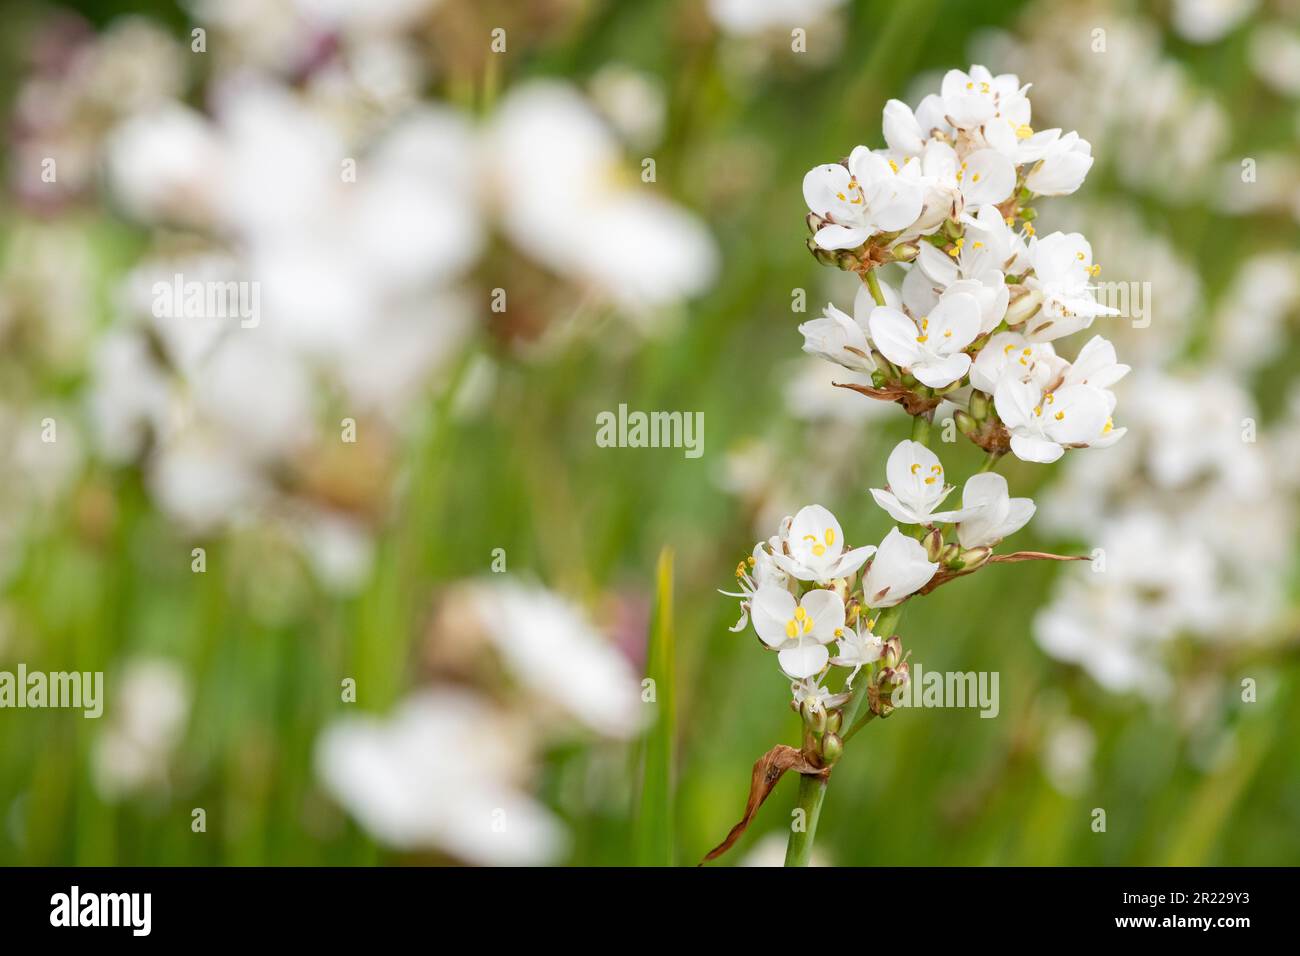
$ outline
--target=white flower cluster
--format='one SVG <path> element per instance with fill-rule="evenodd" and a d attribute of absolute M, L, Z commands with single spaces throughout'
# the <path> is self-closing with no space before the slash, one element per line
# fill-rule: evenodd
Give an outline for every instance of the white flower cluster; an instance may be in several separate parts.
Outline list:
<path fill-rule="evenodd" d="M 902 602 L 993 561 L 1053 558 L 1037 551 L 994 556 L 993 547 L 1026 525 L 1036 510 L 1031 499 L 1010 497 L 1007 481 L 991 469 L 1009 451 L 1024 461 L 1055 462 L 1067 449 L 1113 445 L 1125 432 L 1113 426 L 1114 387 L 1128 372 L 1108 340 L 1094 335 L 1070 362 L 1056 353 L 1054 341 L 1088 328 L 1097 316 L 1117 314 L 1096 300 L 1091 247 L 1080 233 L 1035 235 L 1034 197 L 1074 193 L 1093 164 L 1089 144 L 1074 132 L 1032 130 L 1030 102 L 1018 78 L 975 67 L 945 75 L 940 93 L 925 97 L 916 111 L 894 99 L 884 107 L 884 149 L 855 148 L 844 162 L 817 166 L 804 177 L 811 250 L 819 261 L 859 275 L 863 282 L 850 315 L 830 304 L 822 317 L 801 324 L 805 351 L 871 378 L 871 385 L 847 384 L 843 387 L 901 405 L 915 420 L 912 439 L 897 444 L 885 464 L 887 486 L 870 490 L 876 503 L 910 533 L 895 526 L 878 546 L 850 547 L 834 514 L 815 504 L 782 521 L 776 535 L 759 543 L 737 569 L 742 614 L 733 631 L 752 623 L 762 645 L 775 652 L 807 729 L 805 759 L 833 765 L 842 750 L 841 723 L 856 719 L 864 695 L 875 715 L 889 713 L 888 695 L 908 680 L 907 664 L 894 629 Z M 953 488 L 937 455 L 925 445 L 936 409 L 943 401 L 954 405 L 957 428 L 988 453 L 984 467 L 965 482 L 959 507 L 942 509 Z M 879 279 L 878 269 L 896 263 L 907 272 L 897 290 Z M 833 667 L 849 671 L 838 690 L 823 683 Z M 853 682 L 866 669 L 866 693 Z"/>
<path fill-rule="evenodd" d="M 885 150 L 856 147 L 845 163 L 817 166 L 806 175 L 803 188 L 814 235 L 809 244 L 819 260 L 862 274 L 870 287 L 860 290 L 851 316 L 830 305 L 821 318 L 801 324 L 806 350 L 855 371 L 870 372 L 881 397 L 901 401 L 911 414 L 932 409 L 943 399 L 963 407 L 958 419 L 964 433 L 991 453 L 1011 451 L 1025 461 L 1052 462 L 1068 448 L 1112 445 L 1125 431 L 1113 425 L 1114 395 L 1109 388 L 1128 371 L 1105 338 L 1093 337 L 1072 363 L 1057 354 L 1051 342 L 1088 328 L 1097 316 L 1119 314 L 1097 300 L 1092 280 L 1099 272 L 1089 243 L 1080 233 L 1035 235 L 1033 198 L 1073 193 L 1092 165 L 1090 146 L 1074 132 L 1031 129 L 1028 91 L 1013 74 L 994 75 L 978 64 L 970 72 L 948 71 L 939 94 L 927 95 L 916 111 L 894 99 L 884 107 Z M 873 269 L 894 262 L 910 264 L 898 292 L 878 280 Z"/>
<path fill-rule="evenodd" d="M 960 509 L 936 511 L 953 490 L 938 457 L 922 443 L 906 439 L 895 447 L 886 464 L 887 488 L 870 490 L 876 502 L 899 523 L 921 528 L 919 537 L 909 536 L 895 526 L 878 546 L 848 547 L 836 516 L 820 505 L 810 505 L 782 521 L 777 534 L 755 546 L 751 556 L 736 569 L 741 590 L 730 595 L 740 597 L 742 614 L 733 631 L 742 630 L 751 618 L 760 641 L 776 652 L 781 669 L 793 679 L 796 704 L 811 695 L 831 707 L 840 702 L 820 685 L 830 666 L 849 668 L 847 690 L 860 669 L 881 659 L 886 643 L 871 630 L 879 612 L 897 605 L 926 586 L 942 571 L 971 570 L 988 560 L 994 545 L 1024 526 L 1035 512 L 1029 498 L 1010 498 L 1006 479 L 990 471 L 974 475 L 965 483 Z M 945 544 L 941 524 L 954 524 L 956 540 Z"/>

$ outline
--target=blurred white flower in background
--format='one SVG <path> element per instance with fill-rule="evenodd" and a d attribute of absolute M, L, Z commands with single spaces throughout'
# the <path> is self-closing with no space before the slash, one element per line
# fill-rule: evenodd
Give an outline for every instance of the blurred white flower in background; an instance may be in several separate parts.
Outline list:
<path fill-rule="evenodd" d="M 714 20 L 723 31 L 740 36 L 748 36 L 769 31 L 787 31 L 796 27 L 807 28 L 822 20 L 844 4 L 845 0 L 709 0 L 708 9 Z"/>
<path fill-rule="evenodd" d="M 191 690 L 185 674 L 176 662 L 165 658 L 139 657 L 125 662 L 116 678 L 110 673 L 110 686 L 105 688 L 104 725 L 96 741 L 93 757 L 94 780 L 101 795 L 108 800 L 117 800 L 146 790 L 166 788 L 169 781 L 169 762 L 183 735 L 190 709 Z"/>
<path fill-rule="evenodd" d="M 577 720 L 595 732 L 615 738 L 628 738 L 641 728 L 648 713 L 642 701 L 640 679 L 629 662 L 594 625 L 582 609 L 560 595 L 541 586 L 488 580 L 472 587 L 474 605 L 489 642 L 506 663 L 511 674 L 535 697 Z"/>
<path fill-rule="evenodd" d="M 532 758 L 529 722 L 519 717 L 510 717 L 473 692 L 459 689 L 442 688 L 419 691 L 407 699 L 386 719 L 370 716 L 346 716 L 327 726 L 318 739 L 315 757 L 317 772 L 324 785 L 373 836 L 390 847 L 408 851 L 437 849 L 467 863 L 491 866 L 558 863 L 569 841 L 562 823 L 526 791 Z"/>
<path fill-rule="evenodd" d="M 508 237 L 535 261 L 580 284 L 593 285 L 600 294 L 633 313 L 674 303 L 702 292 L 713 282 L 718 268 L 718 254 L 712 238 L 698 218 L 661 196 L 655 184 L 646 182 L 628 169 L 613 133 L 574 87 L 556 81 L 535 81 L 510 90 L 487 127 L 483 156 L 489 170 L 486 194 Z"/>
<path fill-rule="evenodd" d="M 1221 40 L 1253 13 L 1259 4 L 1259 0 L 1173 0 L 1171 21 L 1174 28 L 1183 38 L 1195 43 L 1213 43 Z"/>

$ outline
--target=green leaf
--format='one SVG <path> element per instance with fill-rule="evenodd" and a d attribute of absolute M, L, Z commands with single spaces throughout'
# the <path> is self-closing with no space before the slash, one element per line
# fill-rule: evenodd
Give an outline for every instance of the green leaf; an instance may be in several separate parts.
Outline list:
<path fill-rule="evenodd" d="M 657 566 L 655 603 L 651 621 L 647 657 L 648 692 L 653 691 L 654 701 L 646 703 L 655 713 L 643 739 L 642 787 L 635 823 L 635 862 L 643 866 L 672 866 L 675 860 L 674 843 L 673 776 L 675 725 L 674 686 L 673 570 L 673 553 L 668 547 L 661 551 Z"/>

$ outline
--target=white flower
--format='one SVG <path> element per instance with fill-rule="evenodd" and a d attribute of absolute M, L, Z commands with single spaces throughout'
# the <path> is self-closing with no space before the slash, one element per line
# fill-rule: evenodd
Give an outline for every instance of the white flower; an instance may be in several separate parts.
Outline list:
<path fill-rule="evenodd" d="M 1066 370 L 1062 384 L 1066 386 L 1075 385 L 1089 385 L 1101 389 L 1108 389 L 1126 375 L 1130 370 L 1130 366 L 1118 363 L 1114 346 L 1108 341 L 1100 336 L 1095 336 L 1084 345 L 1075 361 Z"/>
<path fill-rule="evenodd" d="M 1110 417 L 1115 402 L 1113 394 L 1089 385 L 1071 385 L 1046 394 L 1032 383 L 1004 378 L 997 386 L 994 396 L 997 413 L 1011 434 L 1011 449 L 1021 460 L 1048 463 L 1060 459 L 1065 447 L 1109 444 L 1121 437 L 1124 429 L 1115 430 Z"/>
<path fill-rule="evenodd" d="M 882 110 L 882 120 L 883 134 L 890 151 L 904 157 L 918 156 L 924 149 L 929 141 L 929 131 L 923 129 L 916 115 L 904 102 L 896 99 L 889 99 Z"/>
<path fill-rule="evenodd" d="M 874 234 L 903 230 L 917 219 L 922 209 L 922 189 L 916 181 L 898 174 L 888 160 L 859 145 L 850 155 L 847 168 L 839 163 L 816 166 L 805 175 L 802 192 L 810 210 L 829 222 L 815 236 L 816 244 L 828 250 L 857 248 Z"/>
<path fill-rule="evenodd" d="M 589 283 L 629 310 L 654 309 L 698 294 L 710 285 L 717 271 L 718 256 L 715 243 L 698 216 L 638 185 L 625 183 L 623 158 L 616 138 L 579 91 L 561 82 L 538 80 L 514 88 L 502 102 L 488 128 L 485 156 L 490 162 L 490 194 L 499 206 L 504 231 L 518 247 L 542 264 L 577 281 Z"/>
<path fill-rule="evenodd" d="M 479 616 L 486 628 L 487 636 L 521 684 L 530 689 L 539 699 L 549 701 L 596 732 L 619 738 L 629 738 L 641 728 L 644 712 L 640 698 L 640 682 L 628 660 L 598 631 L 582 608 L 542 586 L 493 580 L 477 585 L 473 593 Z"/>
<path fill-rule="evenodd" d="M 1028 250 L 1034 274 L 1025 281 L 1028 287 L 1042 292 L 1044 299 L 1041 311 L 1027 322 L 1026 338 L 1036 341 L 1048 341 L 1071 334 L 1091 325 L 1095 317 L 1119 315 L 1119 310 L 1097 303 L 1090 280 L 1098 271 L 1092 262 L 1092 247 L 1080 233 L 1056 233 L 1035 240 Z"/>
<path fill-rule="evenodd" d="M 794 27 L 805 27 L 825 19 L 846 0 L 709 0 L 708 9 L 713 19 L 725 32 L 738 36 L 752 36 L 770 30 L 788 31 Z"/>
<path fill-rule="evenodd" d="M 979 335 L 981 320 L 980 305 L 973 295 L 962 293 L 941 299 L 930 314 L 915 322 L 901 311 L 887 306 L 880 306 L 873 310 L 868 320 L 871 336 L 878 349 L 892 362 L 914 375 L 924 385 L 934 388 L 944 387 L 962 378 L 970 368 L 971 358 L 962 351 Z"/>
<path fill-rule="evenodd" d="M 866 546 L 847 551 L 839 522 L 830 511 L 819 505 L 811 505 L 803 508 L 792 518 L 783 523 L 780 545 L 774 556 L 777 565 L 789 575 L 801 581 L 826 582 L 853 574 L 875 551 L 874 546 Z"/>
<path fill-rule="evenodd" d="M 1030 104 L 1015 74 L 992 75 L 988 69 L 980 65 L 973 65 L 969 73 L 954 69 L 946 72 L 941 85 L 941 95 L 946 118 L 957 128 L 963 130 L 977 129 L 996 117 L 1015 127 L 1027 124 L 1030 118 Z"/>
<path fill-rule="evenodd" d="M 765 585 L 771 585 L 788 590 L 789 577 L 777 564 L 773 556 L 772 549 L 779 546 L 780 540 L 774 537 L 769 543 L 759 542 L 755 545 L 751 557 L 737 568 L 737 579 L 741 588 L 740 592 L 718 591 L 727 596 L 741 598 L 741 614 L 737 624 L 730 629 L 733 633 L 743 630 L 748 624 L 752 596 L 757 590 Z"/>
<path fill-rule="evenodd" d="M 857 626 L 846 630 L 843 636 L 838 639 L 835 656 L 831 657 L 830 662 L 833 666 L 851 668 L 852 670 L 846 681 L 846 687 L 851 689 L 852 683 L 860 669 L 864 666 L 879 660 L 884 650 L 884 642 L 871 632 L 870 628 L 859 619 Z"/>
<path fill-rule="evenodd" d="M 992 546 L 1024 527 L 1035 513 L 1035 505 L 1030 498 L 1009 498 L 1007 480 L 999 474 L 987 472 L 976 474 L 968 479 L 963 489 L 962 501 L 964 517 L 957 524 L 958 539 L 963 549 Z"/>
<path fill-rule="evenodd" d="M 1004 202 L 1015 188 L 1016 172 L 1011 161 L 994 149 L 979 149 L 960 157 L 952 147 L 943 142 L 934 142 L 927 146 L 923 155 L 922 173 L 948 188 L 959 190 L 966 206 L 973 208 Z"/>
<path fill-rule="evenodd" d="M 568 839 L 561 822 L 521 787 L 529 767 L 528 727 L 512 721 L 477 695 L 458 690 L 423 691 L 405 701 L 390 719 L 359 715 L 341 718 L 326 728 L 316 743 L 315 759 L 318 775 L 337 800 L 374 836 L 387 845 L 405 850 L 438 848 L 465 862 L 482 865 L 538 865 L 555 862 L 565 851 Z M 497 825 L 503 814 L 508 826 Z"/>
<path fill-rule="evenodd" d="M 1017 332 L 1001 332 L 992 336 L 976 357 L 970 371 L 970 380 L 973 387 L 991 395 L 995 393 L 997 386 L 1004 378 L 1034 383 L 1041 390 L 1047 388 L 1067 364 L 1056 355 L 1052 344 L 1031 342 Z"/>
<path fill-rule="evenodd" d="M 928 524 L 958 520 L 956 512 L 944 513 L 931 513 L 952 491 L 953 486 L 946 483 L 943 468 L 937 456 L 927 446 L 915 441 L 905 440 L 896 445 L 885 464 L 889 490 L 870 489 L 875 501 L 896 520 L 908 524 Z"/>
<path fill-rule="evenodd" d="M 848 693 L 832 693 L 826 688 L 822 686 L 820 681 L 817 677 L 813 676 L 791 682 L 792 700 L 798 708 L 806 701 L 812 701 L 824 710 L 835 708 L 843 704 L 852 696 Z"/>
<path fill-rule="evenodd" d="M 918 541 L 905 535 L 896 527 L 885 537 L 864 577 L 863 590 L 865 603 L 871 608 L 884 608 L 894 606 L 926 584 L 938 569 L 938 564 L 928 560 L 925 549 Z"/>
<path fill-rule="evenodd" d="M 1073 131 L 1061 137 L 1060 130 L 1045 131 L 1052 135 L 1042 145 L 1042 157 L 1029 173 L 1026 179 L 1026 185 L 1031 192 L 1045 196 L 1060 196 L 1072 194 L 1079 188 L 1093 164 L 1090 143 Z"/>
<path fill-rule="evenodd" d="M 799 602 L 787 591 L 774 586 L 764 586 L 753 596 L 752 613 L 755 630 L 765 645 L 778 651 L 779 664 L 787 675 L 796 679 L 810 677 L 820 672 L 830 660 L 826 644 L 842 636 L 845 623 L 845 609 L 842 599 L 833 591 L 821 589 L 809 591 Z"/>
<path fill-rule="evenodd" d="M 191 691 L 185 674 L 176 662 L 165 658 L 137 658 L 124 663 L 120 682 L 111 698 L 110 718 L 102 734 L 95 742 L 93 772 L 97 790 L 108 800 L 113 801 L 143 790 L 165 786 L 168 779 L 168 764 L 176 747 L 182 739 L 190 711 Z"/>
<path fill-rule="evenodd" d="M 872 371 L 876 367 L 870 356 L 870 347 L 865 330 L 858 322 L 831 304 L 827 304 L 822 318 L 810 320 L 799 325 L 798 330 L 804 337 L 803 351 L 809 354 L 819 356 L 854 371 Z"/>

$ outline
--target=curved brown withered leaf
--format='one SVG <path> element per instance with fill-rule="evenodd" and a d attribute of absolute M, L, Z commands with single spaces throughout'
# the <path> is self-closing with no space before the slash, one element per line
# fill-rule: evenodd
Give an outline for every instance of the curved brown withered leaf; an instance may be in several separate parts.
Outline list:
<path fill-rule="evenodd" d="M 729 832 L 723 842 L 707 853 L 699 865 L 717 858 L 730 849 L 750 825 L 759 808 L 787 770 L 794 770 L 801 774 L 825 777 L 829 775 L 831 768 L 816 766 L 797 748 L 782 744 L 774 747 L 756 761 L 753 768 L 748 799 L 743 817 Z"/>

